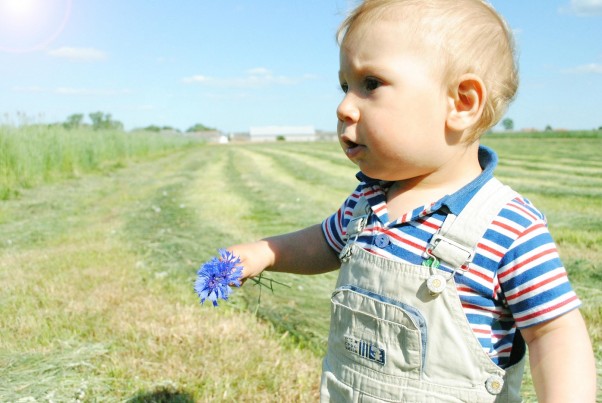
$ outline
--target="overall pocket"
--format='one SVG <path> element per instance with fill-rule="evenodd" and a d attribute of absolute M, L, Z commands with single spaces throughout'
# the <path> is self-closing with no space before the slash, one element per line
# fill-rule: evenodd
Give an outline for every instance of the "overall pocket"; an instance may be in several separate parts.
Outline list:
<path fill-rule="evenodd" d="M 329 363 L 336 368 L 336 363 L 382 382 L 386 382 L 400 376 L 418 379 L 423 368 L 427 341 L 427 328 L 425 319 L 417 309 L 401 302 L 354 286 L 349 285 L 338 288 L 331 297 L 332 307 L 331 330 L 329 338 Z"/>

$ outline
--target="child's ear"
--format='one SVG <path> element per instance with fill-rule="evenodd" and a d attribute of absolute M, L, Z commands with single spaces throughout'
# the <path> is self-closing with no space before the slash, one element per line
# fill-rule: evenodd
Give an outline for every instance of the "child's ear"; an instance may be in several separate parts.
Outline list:
<path fill-rule="evenodd" d="M 460 77 L 457 85 L 450 89 L 449 100 L 449 110 L 446 122 L 448 128 L 454 131 L 463 131 L 475 124 L 480 118 L 482 114 L 487 94 L 484 84 L 480 77 L 474 74 L 465 74 Z"/>

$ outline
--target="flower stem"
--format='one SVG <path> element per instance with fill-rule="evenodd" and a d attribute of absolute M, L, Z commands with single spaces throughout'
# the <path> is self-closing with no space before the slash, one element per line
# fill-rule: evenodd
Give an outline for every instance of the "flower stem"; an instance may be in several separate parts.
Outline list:
<path fill-rule="evenodd" d="M 258 311 L 261 301 L 262 291 L 263 287 L 268 288 L 273 294 L 274 290 L 274 284 L 276 284 L 287 287 L 287 288 L 291 288 L 291 285 L 284 283 L 278 281 L 271 278 L 263 277 L 263 274 L 261 274 L 255 278 L 251 278 L 255 285 L 259 285 L 259 293 L 257 303 L 255 310 L 255 315 L 257 315 Z"/>

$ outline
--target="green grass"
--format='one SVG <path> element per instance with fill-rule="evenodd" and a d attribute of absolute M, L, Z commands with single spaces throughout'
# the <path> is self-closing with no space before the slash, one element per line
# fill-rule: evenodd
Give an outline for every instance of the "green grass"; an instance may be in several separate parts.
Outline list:
<path fill-rule="evenodd" d="M 264 290 L 258 307 L 259 288 L 249 282 L 217 309 L 199 304 L 191 288 L 197 267 L 224 246 L 296 229 L 319 222 L 338 207 L 356 184 L 355 170 L 335 143 L 280 143 L 266 144 L 220 145 L 181 149 L 145 162 L 129 162 L 121 169 L 97 170 L 92 173 L 19 188 L 19 194 L 0 203 L 0 402 L 31 398 L 40 401 L 179 401 L 315 401 L 329 318 L 329 298 L 336 274 L 314 276 L 271 275 L 292 287 L 276 286 L 273 294 Z M 602 205 L 599 195 L 602 164 L 597 154 L 602 142 L 600 135 L 551 136 L 531 135 L 488 136 L 483 142 L 497 150 L 501 160 L 497 176 L 530 198 L 546 215 L 574 285 L 584 303 L 583 310 L 596 351 L 598 367 L 602 364 L 602 291 L 601 261 Z M 533 390 L 528 377 L 523 388 L 527 401 L 533 401 Z"/>
<path fill-rule="evenodd" d="M 150 163 L 136 164 L 118 171 L 23 190 L 22 196 L 0 204 L 0 308 L 0 389 L 0 402 L 24 399 L 70 401 L 85 389 L 86 401 L 220 401 L 312 401 L 316 395 L 315 381 L 319 373 L 319 357 L 281 338 L 275 330 L 235 304 L 214 309 L 210 306 L 200 307 L 191 287 L 196 268 L 237 232 L 235 227 L 222 230 L 215 218 L 216 209 L 223 204 L 224 195 L 205 191 L 200 182 L 207 174 L 218 173 L 227 157 L 226 149 L 203 148 L 176 153 Z M 241 237 L 256 235 L 239 233 Z"/>
<path fill-rule="evenodd" d="M 65 178 L 76 177 L 82 174 L 123 167 L 130 161 L 164 154 L 175 149 L 190 146 L 194 144 L 191 140 L 181 136 L 167 136 L 150 132 L 138 132 L 128 133 L 117 130 L 93 130 L 89 128 L 69 130 L 59 126 L 35 125 L 14 126 L 0 125 L 0 200 L 14 197 L 23 189 Z"/>

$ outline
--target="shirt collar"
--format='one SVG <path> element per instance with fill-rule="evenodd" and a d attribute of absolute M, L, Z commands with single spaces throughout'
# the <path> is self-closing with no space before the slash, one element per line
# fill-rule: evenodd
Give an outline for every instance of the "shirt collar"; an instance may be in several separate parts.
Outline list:
<path fill-rule="evenodd" d="M 479 176 L 457 191 L 450 195 L 445 196 L 433 204 L 431 211 L 437 210 L 444 206 L 446 206 L 450 213 L 457 215 L 461 212 L 468 202 L 483 185 L 493 178 L 493 174 L 498 162 L 497 154 L 490 148 L 482 145 L 479 145 L 478 156 L 479 163 L 483 171 Z M 369 186 L 373 186 L 388 187 L 391 182 L 371 178 L 359 171 L 356 175 L 357 179 Z"/>

